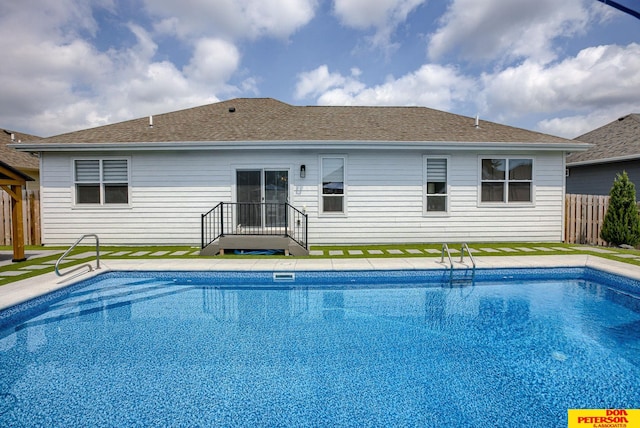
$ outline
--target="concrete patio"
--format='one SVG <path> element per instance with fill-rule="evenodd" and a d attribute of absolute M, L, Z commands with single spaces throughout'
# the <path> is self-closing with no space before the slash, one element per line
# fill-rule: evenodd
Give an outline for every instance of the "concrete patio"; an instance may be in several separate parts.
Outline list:
<path fill-rule="evenodd" d="M 70 278 L 66 277 L 59 277 L 52 272 L 0 286 L 0 310 L 4 309 L 87 278 L 109 271 L 172 271 L 284 271 L 288 272 L 305 271 L 373 270 L 448 269 L 448 262 L 440 263 L 440 257 L 340 258 L 237 258 L 171 258 L 169 254 L 162 257 L 134 259 L 115 259 L 101 260 L 101 269 Z M 523 268 L 546 267 L 590 267 L 640 280 L 640 266 L 602 258 L 594 254 L 565 254 L 567 255 L 506 256 L 474 256 L 478 268 Z M 454 264 L 456 268 L 470 267 L 468 257 L 462 265 L 454 257 Z"/>

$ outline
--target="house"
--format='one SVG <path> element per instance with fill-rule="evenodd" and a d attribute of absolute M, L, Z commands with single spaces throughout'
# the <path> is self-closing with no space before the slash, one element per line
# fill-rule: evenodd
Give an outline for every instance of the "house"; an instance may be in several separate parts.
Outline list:
<path fill-rule="evenodd" d="M 17 143 L 28 140 L 33 141 L 41 138 L 36 136 L 4 129 L 0 131 L 0 161 L 10 165 L 17 170 L 33 179 L 27 182 L 27 190 L 39 190 L 39 159 L 35 156 L 29 153 L 20 152 L 8 145 Z"/>
<path fill-rule="evenodd" d="M 230 237 L 286 234 L 302 246 L 325 244 L 353 244 L 530 241 L 561 242 L 563 235 L 565 153 L 587 149 L 588 144 L 422 107 L 344 107 L 294 106 L 272 99 L 234 99 L 218 103 L 69 133 L 18 145 L 20 150 L 40 153 L 42 239 L 45 244 L 68 245 L 84 234 L 96 233 L 105 244 L 186 244 L 204 247 Z M 227 242 L 220 248 L 254 248 L 246 242 Z"/>
<path fill-rule="evenodd" d="M 574 140 L 593 144 L 586 152 L 572 153 L 567 157 L 567 172 L 566 181 L 567 193 L 575 194 L 608 195 L 616 176 L 624 171 L 628 173 L 629 178 L 636 186 L 640 185 L 640 114 L 630 114 L 578 137 Z"/>

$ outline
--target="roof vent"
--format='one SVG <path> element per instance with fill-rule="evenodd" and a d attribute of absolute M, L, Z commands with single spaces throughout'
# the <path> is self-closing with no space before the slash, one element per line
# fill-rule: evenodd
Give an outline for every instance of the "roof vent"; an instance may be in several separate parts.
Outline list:
<path fill-rule="evenodd" d="M 153 116 L 150 115 L 149 118 L 149 128 L 153 128 Z"/>
<path fill-rule="evenodd" d="M 236 109 L 235 107 L 229 107 L 228 111 L 230 112 L 228 113 L 233 113 L 237 110 Z"/>
<path fill-rule="evenodd" d="M 476 115 L 475 121 L 475 125 L 474 125 L 477 130 L 479 127 L 479 115 Z"/>

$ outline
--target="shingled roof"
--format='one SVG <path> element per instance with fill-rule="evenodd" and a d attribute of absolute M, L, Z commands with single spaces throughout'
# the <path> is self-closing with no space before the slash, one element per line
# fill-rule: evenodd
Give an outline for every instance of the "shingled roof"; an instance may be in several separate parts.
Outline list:
<path fill-rule="evenodd" d="M 0 130 L 0 160 L 16 169 L 25 170 L 37 170 L 39 167 L 39 162 L 38 158 L 28 153 L 21 152 L 7 145 L 18 143 L 18 141 L 30 141 L 39 140 L 40 137 L 8 130 Z M 13 135 L 14 140 L 10 139 Z"/>
<path fill-rule="evenodd" d="M 578 137 L 574 140 L 594 144 L 591 148 L 584 152 L 578 153 L 574 153 L 567 157 L 567 164 L 609 162 L 619 160 L 628 160 L 636 158 L 640 158 L 640 114 L 630 114 Z"/>
<path fill-rule="evenodd" d="M 249 142 L 272 141 L 352 141 L 461 142 L 565 143 L 572 141 L 553 136 L 480 120 L 479 127 L 475 127 L 475 119 L 424 107 L 360 107 L 294 106 L 269 98 L 239 98 L 208 105 L 152 116 L 153 127 L 149 126 L 150 118 L 146 117 L 114 124 L 64 134 L 40 140 L 38 144 L 142 143 L 181 142 Z"/>

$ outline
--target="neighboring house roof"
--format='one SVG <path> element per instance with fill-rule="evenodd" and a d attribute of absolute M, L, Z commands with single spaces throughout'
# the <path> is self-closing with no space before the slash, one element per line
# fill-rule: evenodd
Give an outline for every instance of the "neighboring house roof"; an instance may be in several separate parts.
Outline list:
<path fill-rule="evenodd" d="M 270 98 L 239 98 L 217 103 L 54 136 L 29 144 L 34 150 L 72 150 L 81 146 L 100 146 L 104 148 L 127 145 L 139 147 L 165 147 L 163 143 L 171 143 L 170 148 L 201 146 L 196 143 L 226 143 L 231 148 L 254 147 L 259 143 L 268 147 L 276 147 L 265 143 L 338 142 L 384 143 L 397 142 L 482 143 L 537 144 L 566 145 L 587 148 L 585 144 L 549 135 L 479 120 L 479 126 L 475 127 L 475 119 L 424 107 L 293 106 Z"/>
<path fill-rule="evenodd" d="M 568 166 L 602 163 L 629 160 L 640 158 L 640 114 L 630 114 L 578 137 L 574 140 L 594 144 L 591 148 L 586 151 L 579 153 L 572 153 L 566 160 Z"/>
<path fill-rule="evenodd" d="M 39 162 L 38 158 L 28 153 L 21 152 L 7 145 L 11 144 L 15 144 L 21 141 L 31 140 L 31 141 L 40 139 L 41 138 L 32 135 L 6 130 L 0 130 L 0 160 L 6 164 L 10 165 L 14 168 L 22 170 L 35 170 L 39 169 Z M 13 134 L 14 140 L 11 139 Z"/>

